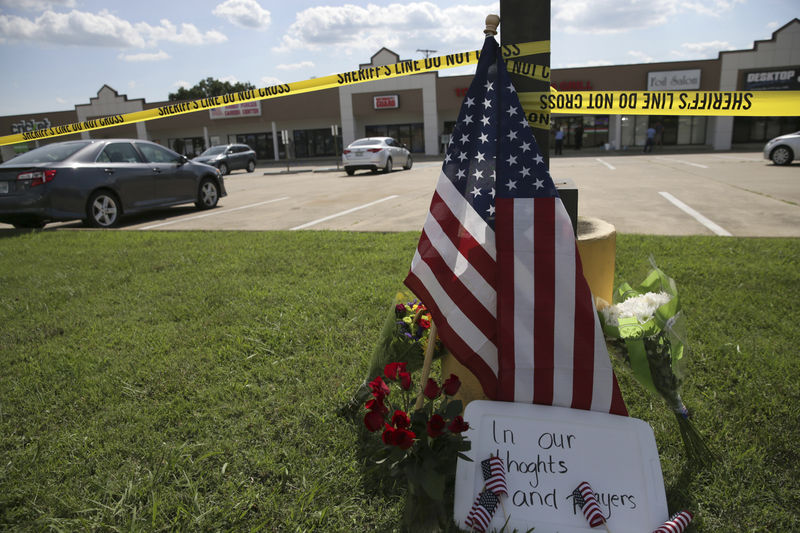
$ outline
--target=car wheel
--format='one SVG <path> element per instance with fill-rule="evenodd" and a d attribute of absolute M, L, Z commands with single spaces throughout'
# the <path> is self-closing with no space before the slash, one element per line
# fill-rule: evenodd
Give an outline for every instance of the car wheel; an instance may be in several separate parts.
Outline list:
<path fill-rule="evenodd" d="M 789 147 L 783 146 L 779 146 L 773 150 L 771 154 L 771 158 L 772 162 L 776 165 L 789 165 L 792 161 L 794 157 L 792 151 Z"/>
<path fill-rule="evenodd" d="M 255 169 L 255 167 L 256 165 L 254 160 L 250 160 L 247 165 L 247 172 L 252 173 Z"/>
<path fill-rule="evenodd" d="M 209 209 L 214 207 L 217 205 L 219 198 L 219 188 L 216 182 L 209 178 L 205 178 L 201 182 L 199 189 L 198 199 L 195 204 L 198 209 Z"/>
<path fill-rule="evenodd" d="M 403 167 L 404 170 L 408 170 L 412 168 L 413 162 L 412 155 L 411 157 L 410 153 L 405 164 Z"/>
<path fill-rule="evenodd" d="M 98 191 L 92 194 L 87 205 L 87 217 L 86 221 L 91 227 L 102 228 L 108 228 L 113 227 L 117 224 L 121 211 L 121 205 L 116 195 L 108 191 Z"/>
<path fill-rule="evenodd" d="M 345 170 L 348 176 L 353 176 L 355 172 L 355 169 L 349 168 L 345 168 Z"/>
<path fill-rule="evenodd" d="M 387 174 L 392 172 L 393 170 L 393 166 L 392 159 L 390 158 L 388 158 L 384 169 L 384 172 L 387 173 Z"/>
<path fill-rule="evenodd" d="M 221 175 L 226 175 L 229 173 L 229 169 L 226 163 L 221 163 L 219 166 L 219 170 Z"/>

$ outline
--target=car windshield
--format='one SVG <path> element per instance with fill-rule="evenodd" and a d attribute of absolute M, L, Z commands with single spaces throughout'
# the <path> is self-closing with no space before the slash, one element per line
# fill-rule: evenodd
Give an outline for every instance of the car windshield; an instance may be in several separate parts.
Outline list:
<path fill-rule="evenodd" d="M 220 146 L 215 146 L 208 149 L 201 154 L 201 156 L 204 156 L 217 155 L 224 152 L 226 148 L 226 146 L 222 145 Z"/>
<path fill-rule="evenodd" d="M 382 144 L 382 140 L 380 139 L 361 139 L 353 142 L 350 146 L 361 146 L 374 145 L 378 145 Z"/>
<path fill-rule="evenodd" d="M 11 165 L 27 164 L 50 163 L 63 161 L 74 154 L 81 149 L 88 145 L 92 141 L 70 141 L 46 145 L 22 154 L 5 163 Z"/>

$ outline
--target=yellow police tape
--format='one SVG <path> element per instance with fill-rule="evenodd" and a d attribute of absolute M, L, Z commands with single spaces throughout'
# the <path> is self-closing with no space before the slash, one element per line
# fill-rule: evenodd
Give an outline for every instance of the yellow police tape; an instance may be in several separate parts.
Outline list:
<path fill-rule="evenodd" d="M 559 92 L 552 90 L 548 93 L 520 93 L 522 103 L 532 127 L 549 129 L 550 112 L 582 114 L 672 114 L 769 116 L 800 116 L 800 91 L 750 92 L 645 91 L 629 92 L 610 91 Z M 480 56 L 480 51 L 468 51 L 417 60 L 409 60 L 390 65 L 366 68 L 287 84 L 283 84 L 190 101 L 175 103 L 136 112 L 115 115 L 0 137 L 0 146 L 79 133 L 104 128 L 174 116 L 241 103 L 269 99 L 422 73 L 475 64 Z M 537 41 L 503 46 L 502 51 L 511 73 L 547 82 L 551 76 L 549 67 L 516 61 L 512 59 L 550 52 L 550 41 Z"/>

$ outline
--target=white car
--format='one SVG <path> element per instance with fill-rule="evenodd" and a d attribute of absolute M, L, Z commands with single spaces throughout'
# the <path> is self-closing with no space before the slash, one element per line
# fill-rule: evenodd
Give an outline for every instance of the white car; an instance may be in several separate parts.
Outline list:
<path fill-rule="evenodd" d="M 779 136 L 768 141 L 764 148 L 763 154 L 765 159 L 769 159 L 776 165 L 790 165 L 794 159 L 800 158 L 800 131 L 792 133 Z"/>
<path fill-rule="evenodd" d="M 402 165 L 403 169 L 410 169 L 413 163 L 412 156 L 407 147 L 390 137 L 369 137 L 354 141 L 342 152 L 343 165 L 347 174 L 351 176 L 359 169 L 369 169 L 374 173 L 381 169 L 387 173 L 391 173 L 395 165 Z"/>

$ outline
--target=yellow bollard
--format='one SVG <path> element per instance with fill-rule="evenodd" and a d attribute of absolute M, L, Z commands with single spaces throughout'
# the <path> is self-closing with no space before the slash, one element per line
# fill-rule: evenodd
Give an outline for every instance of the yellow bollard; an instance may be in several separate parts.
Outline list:
<path fill-rule="evenodd" d="M 595 299 L 596 307 L 600 307 L 603 301 L 610 303 L 612 299 L 615 267 L 616 239 L 616 231 L 614 226 L 600 219 L 589 217 L 578 217 L 578 234 L 577 245 L 585 278 Z M 458 376 L 462 383 L 461 387 L 455 398 L 461 400 L 464 404 L 464 408 L 471 400 L 483 400 L 487 399 L 476 377 L 449 353 L 445 353 L 442 359 L 442 374 L 445 379 L 452 373 Z"/>

